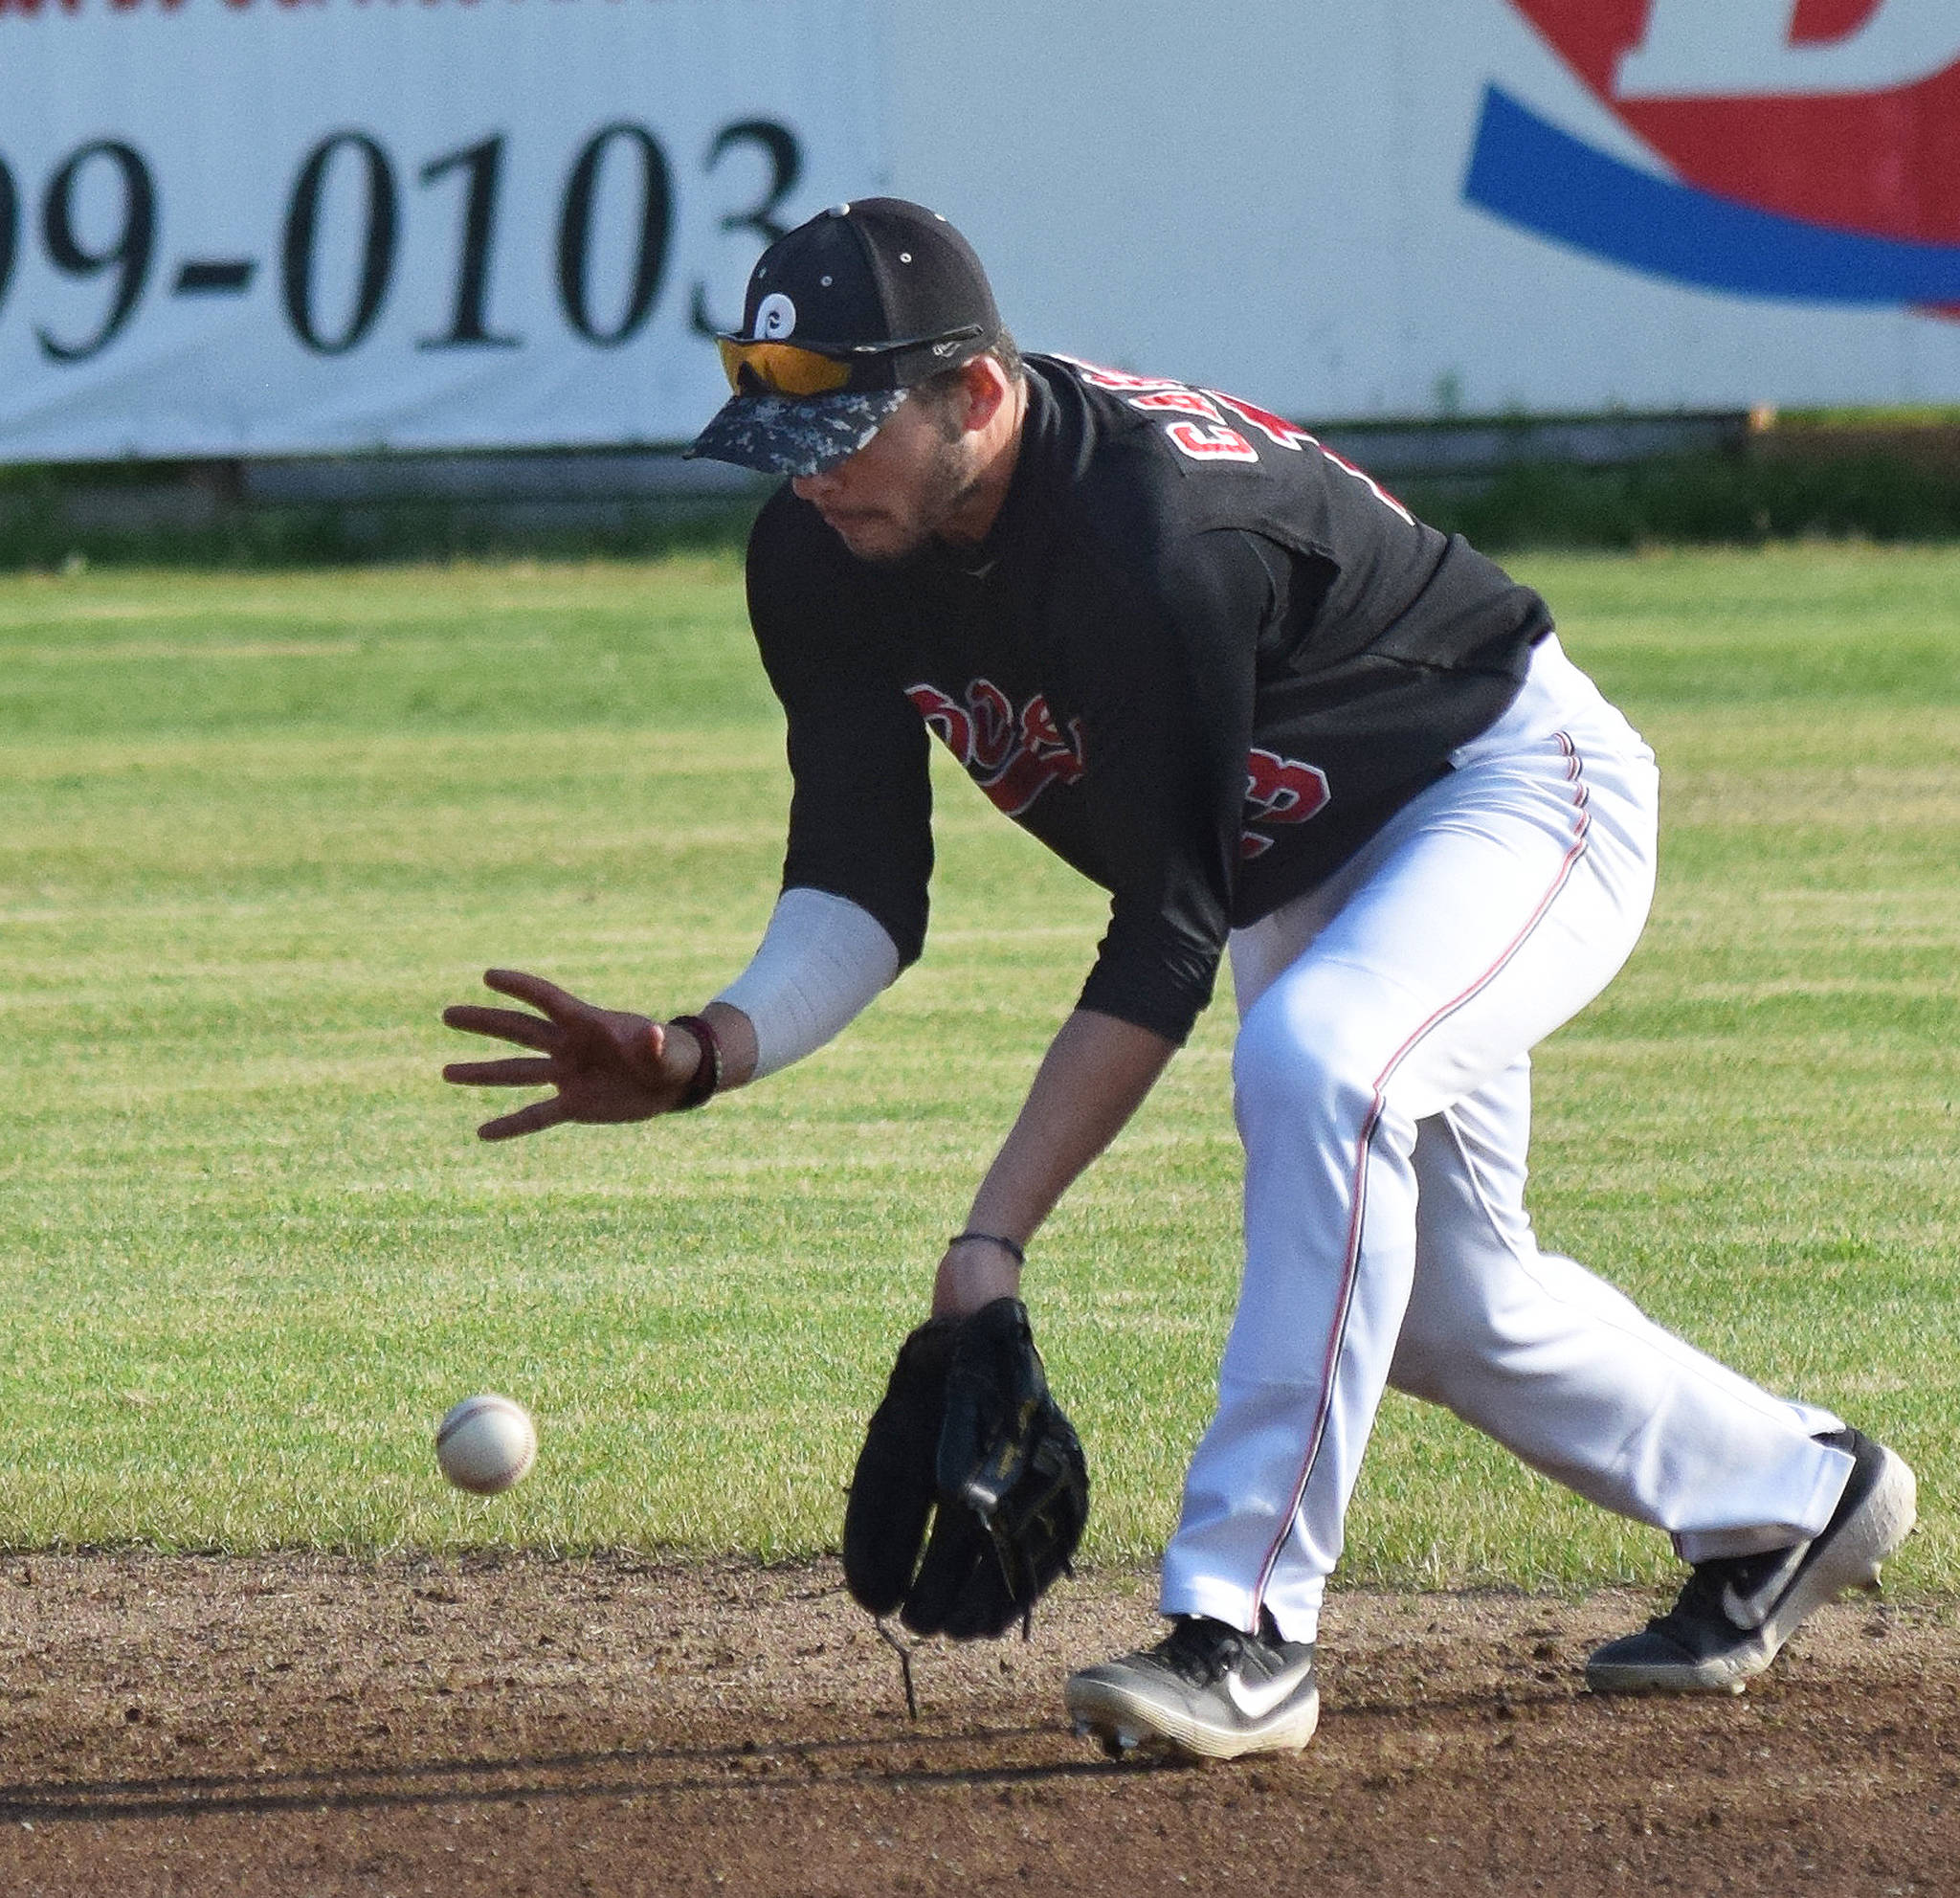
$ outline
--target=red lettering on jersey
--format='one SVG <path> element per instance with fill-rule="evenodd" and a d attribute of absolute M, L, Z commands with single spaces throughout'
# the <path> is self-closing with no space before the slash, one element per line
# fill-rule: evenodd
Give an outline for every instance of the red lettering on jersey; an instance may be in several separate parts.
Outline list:
<path fill-rule="evenodd" d="M 969 762 L 988 772 L 995 771 L 1008 762 L 1015 748 L 1015 714 L 1011 701 L 999 688 L 984 679 L 974 681 L 967 689 L 973 721 L 972 753 Z"/>
<path fill-rule="evenodd" d="M 1067 754 L 1041 755 L 1018 751 L 997 777 L 982 782 L 981 789 L 1004 814 L 1015 817 L 1030 808 L 1051 782 L 1072 783 L 1081 776 L 1082 765 Z"/>
<path fill-rule="evenodd" d="M 971 765 L 974 748 L 972 720 L 958 703 L 931 683 L 919 683 L 906 688 L 906 695 L 928 726 L 963 765 Z"/>
<path fill-rule="evenodd" d="M 1249 424 L 1277 445 L 1297 452 L 1306 447 L 1321 447 L 1315 437 L 1304 430 L 1276 414 L 1237 397 L 1216 391 L 1204 391 L 1241 420 Z"/>
<path fill-rule="evenodd" d="M 1214 423 L 1223 424 L 1224 417 L 1207 394 L 1191 388 L 1178 387 L 1161 390 L 1129 397 L 1129 406 L 1146 413 L 1172 411 L 1202 417 Z"/>
<path fill-rule="evenodd" d="M 1092 365 L 1075 357 L 1061 357 L 1083 380 L 1093 386 L 1129 394 L 1130 405 L 1145 413 L 1169 411 L 1203 418 L 1214 425 L 1207 429 L 1192 421 L 1169 423 L 1164 432 L 1186 458 L 1202 462 L 1258 462 L 1258 451 L 1244 435 L 1225 424 L 1227 413 L 1278 446 L 1297 453 L 1311 446 L 1352 479 L 1359 480 L 1385 505 L 1413 525 L 1414 518 L 1407 507 L 1370 475 L 1320 442 L 1309 432 L 1269 411 L 1224 391 L 1193 389 L 1168 378 L 1148 377 Z"/>
<path fill-rule="evenodd" d="M 1178 386 L 1174 379 L 1158 376 L 1143 376 L 1089 363 L 1081 359 L 1060 354 L 1058 359 L 1066 363 L 1086 382 L 1098 388 L 1114 391 L 1156 391 Z"/>
<path fill-rule="evenodd" d="M 1326 777 L 1317 767 L 1296 760 L 1285 759 L 1269 750 L 1255 747 L 1248 752 L 1245 824 L 1296 824 L 1313 817 L 1327 802 L 1330 794 Z M 1274 839 L 1245 829 L 1240 837 L 1239 854 L 1242 860 L 1257 858 L 1272 847 Z"/>
<path fill-rule="evenodd" d="M 1142 376 L 1093 365 L 1065 355 L 1058 359 L 1069 364 L 1083 381 L 1099 388 L 1130 394 L 1131 405 L 1144 412 L 1171 411 L 1199 417 L 1213 425 L 1205 428 L 1195 421 L 1173 422 L 1165 427 L 1165 434 L 1186 458 L 1201 462 L 1258 462 L 1258 453 L 1243 435 L 1227 425 L 1207 392 L 1192 389 L 1170 378 Z"/>
<path fill-rule="evenodd" d="M 1307 431 L 1268 411 L 1221 391 L 1205 391 L 1233 415 L 1253 427 L 1279 446 L 1298 451 L 1310 447 L 1317 450 L 1338 468 L 1365 484 L 1381 501 L 1407 521 L 1414 521 L 1407 508 L 1370 476 L 1321 442 Z"/>
<path fill-rule="evenodd" d="M 1012 817 L 1025 813 L 1051 782 L 1074 783 L 1083 774 L 1084 758 L 1080 722 L 1072 720 L 1065 736 L 1042 694 L 1036 694 L 1017 715 L 1009 697 L 990 681 L 978 678 L 966 686 L 965 705 L 927 681 L 906 687 L 906 695 L 927 725 L 995 805 Z"/>
<path fill-rule="evenodd" d="M 1189 458 L 1200 461 L 1258 462 L 1258 453 L 1246 438 L 1236 431 L 1223 426 L 1205 428 L 1194 422 L 1179 422 L 1167 425 L 1165 433 L 1178 449 Z"/>
<path fill-rule="evenodd" d="M 1080 720 L 1071 720 L 1067 737 L 1060 731 L 1044 697 L 1037 694 L 1023 710 L 1020 721 L 1022 743 L 1027 749 L 1039 752 L 1065 752 L 1079 759 L 1084 754 Z"/>

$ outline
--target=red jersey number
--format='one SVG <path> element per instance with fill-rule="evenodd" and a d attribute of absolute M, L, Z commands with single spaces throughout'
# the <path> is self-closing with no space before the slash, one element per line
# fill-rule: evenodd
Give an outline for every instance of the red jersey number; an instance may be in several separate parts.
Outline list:
<path fill-rule="evenodd" d="M 1311 818 L 1327 803 L 1330 793 L 1327 780 L 1321 769 L 1302 761 L 1282 758 L 1270 750 L 1256 747 L 1248 752 L 1244 828 L 1238 851 L 1242 861 L 1257 858 L 1271 848 L 1276 840 L 1250 828 L 1256 824 L 1268 826 L 1302 823 Z"/>

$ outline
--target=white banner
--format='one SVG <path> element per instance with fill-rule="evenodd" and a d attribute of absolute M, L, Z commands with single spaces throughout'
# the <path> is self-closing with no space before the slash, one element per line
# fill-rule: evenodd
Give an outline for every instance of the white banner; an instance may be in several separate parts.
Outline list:
<path fill-rule="evenodd" d="M 689 437 L 726 393 L 707 332 L 738 323 L 746 271 L 768 237 L 882 177 L 887 80 L 877 0 L 0 0 L 0 461 L 668 441 Z"/>
<path fill-rule="evenodd" d="M 1960 0 L 992 0 L 986 29 L 999 45 L 1042 49 L 983 85 L 946 55 L 945 6 L 909 3 L 894 11 L 893 173 L 899 190 L 945 209 L 988 259 L 1003 312 L 1025 343 L 1219 386 L 1303 419 L 1960 401 Z"/>
<path fill-rule="evenodd" d="M 724 391 L 705 331 L 736 321 L 746 270 L 768 236 L 839 199 L 889 189 L 941 208 L 976 242 L 1023 343 L 1224 387 L 1305 420 L 1960 400 L 1960 203 L 1946 157 L 1960 137 L 1960 0 L 996 0 L 979 20 L 944 0 L 0 0 L 0 460 L 657 443 L 689 439 Z"/>

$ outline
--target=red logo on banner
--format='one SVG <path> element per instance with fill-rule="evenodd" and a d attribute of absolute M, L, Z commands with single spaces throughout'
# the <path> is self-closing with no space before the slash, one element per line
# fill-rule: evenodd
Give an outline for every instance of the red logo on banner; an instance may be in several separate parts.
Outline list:
<path fill-rule="evenodd" d="M 1685 183 L 1766 212 L 1841 231 L 1928 244 L 1960 244 L 1960 8 L 1953 0 L 1512 0 L 1518 9 L 1626 125 L 1672 165 Z"/>

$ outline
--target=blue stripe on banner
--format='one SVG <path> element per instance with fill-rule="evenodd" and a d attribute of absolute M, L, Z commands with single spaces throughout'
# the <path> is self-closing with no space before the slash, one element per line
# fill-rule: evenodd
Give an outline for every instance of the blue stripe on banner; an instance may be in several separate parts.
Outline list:
<path fill-rule="evenodd" d="M 1639 170 L 1557 128 L 1494 85 L 1486 89 L 1477 138 L 1463 190 L 1464 199 L 1538 234 L 1641 271 L 1717 290 L 1764 298 L 1861 304 L 1960 305 L 1960 247 L 1888 240 L 1833 229 L 1772 213 Z"/>

